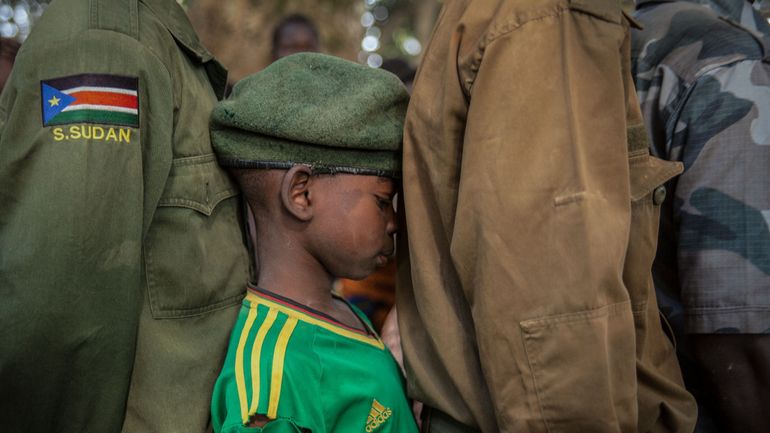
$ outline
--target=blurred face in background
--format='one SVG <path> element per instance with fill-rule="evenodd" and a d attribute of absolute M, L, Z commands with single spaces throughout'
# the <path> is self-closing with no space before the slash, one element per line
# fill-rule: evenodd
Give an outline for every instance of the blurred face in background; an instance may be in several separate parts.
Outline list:
<path fill-rule="evenodd" d="M 3 38 L 0 41 L 0 91 L 4 88 L 7 80 L 12 70 L 17 53 L 20 47 L 20 43 L 13 39 Z"/>
<path fill-rule="evenodd" d="M 280 29 L 276 39 L 273 51 L 273 61 L 297 52 L 319 52 L 319 44 L 318 37 L 314 29 L 300 23 L 291 23 Z"/>

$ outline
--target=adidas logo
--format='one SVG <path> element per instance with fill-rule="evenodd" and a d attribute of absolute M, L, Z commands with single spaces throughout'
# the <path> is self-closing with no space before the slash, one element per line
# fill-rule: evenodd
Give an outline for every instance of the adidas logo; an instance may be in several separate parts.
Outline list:
<path fill-rule="evenodd" d="M 392 414 L 392 410 L 383 406 L 374 398 L 372 404 L 370 411 L 366 424 L 366 432 L 371 433 L 387 421 Z"/>

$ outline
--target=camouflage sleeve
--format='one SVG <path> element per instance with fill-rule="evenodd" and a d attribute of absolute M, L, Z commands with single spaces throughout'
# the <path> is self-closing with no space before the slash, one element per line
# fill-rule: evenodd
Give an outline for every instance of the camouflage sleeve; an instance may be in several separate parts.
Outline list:
<path fill-rule="evenodd" d="M 752 60 L 739 62 L 709 71 L 695 82 L 673 120 L 667 145 L 668 158 L 682 160 L 686 169 L 676 183 L 672 212 L 682 299 L 686 317 L 685 330 L 689 333 L 770 333 L 770 212 L 770 181 L 767 177 L 767 169 L 770 165 L 770 64 Z"/>

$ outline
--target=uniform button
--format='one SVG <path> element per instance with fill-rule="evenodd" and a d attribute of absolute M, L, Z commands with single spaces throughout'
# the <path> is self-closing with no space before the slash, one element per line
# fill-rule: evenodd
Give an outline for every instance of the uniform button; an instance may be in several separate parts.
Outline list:
<path fill-rule="evenodd" d="M 654 190 L 653 195 L 653 203 L 656 205 L 660 205 L 665 200 L 666 196 L 666 190 L 665 186 L 659 186 Z"/>

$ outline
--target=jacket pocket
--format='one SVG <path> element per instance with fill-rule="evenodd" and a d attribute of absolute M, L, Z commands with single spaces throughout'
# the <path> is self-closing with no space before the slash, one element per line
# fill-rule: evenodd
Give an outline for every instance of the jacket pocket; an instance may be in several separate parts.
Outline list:
<path fill-rule="evenodd" d="M 248 262 L 238 216 L 239 209 L 237 188 L 217 164 L 214 154 L 193 157 L 180 158 L 173 161 L 171 171 L 146 238 L 144 253 L 147 285 L 152 316 L 156 318 L 175 318 L 195 316 L 239 302 L 243 295 L 248 275 Z"/>
<path fill-rule="evenodd" d="M 637 432 L 666 431 L 691 431 L 694 424 L 695 408 L 694 402 L 683 386 L 674 348 L 662 329 L 658 304 L 652 279 L 651 270 L 657 247 L 659 221 L 661 212 L 670 211 L 671 198 L 667 198 L 666 186 L 672 178 L 682 171 L 682 163 L 665 161 L 648 155 L 645 148 L 641 154 L 630 157 L 632 212 L 630 237 L 623 278 L 633 305 L 636 337 L 637 360 L 638 418 Z"/>
<path fill-rule="evenodd" d="M 652 284 L 650 271 L 656 251 L 661 206 L 667 196 L 666 183 L 682 171 L 681 163 L 666 161 L 650 155 L 645 150 L 629 158 L 630 176 L 631 213 L 631 224 L 623 278 L 629 293 L 633 310 L 637 314 L 645 311 L 647 303 L 651 297 Z"/>
<path fill-rule="evenodd" d="M 647 196 L 653 198 L 654 204 L 659 205 L 665 196 L 656 198 L 651 195 L 656 189 L 660 187 L 675 176 L 682 172 L 682 164 L 678 162 L 666 161 L 647 154 L 642 154 L 629 157 L 631 198 L 632 202 L 638 202 Z"/>
<path fill-rule="evenodd" d="M 524 321 L 520 325 L 523 335 L 525 348 L 544 422 L 549 433 L 582 431 L 595 433 L 624 432 L 634 431 L 635 425 L 621 425 L 630 421 L 635 423 L 636 402 L 636 385 L 635 354 L 633 317 L 627 301 L 591 310 Z"/>

